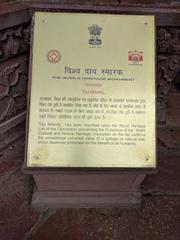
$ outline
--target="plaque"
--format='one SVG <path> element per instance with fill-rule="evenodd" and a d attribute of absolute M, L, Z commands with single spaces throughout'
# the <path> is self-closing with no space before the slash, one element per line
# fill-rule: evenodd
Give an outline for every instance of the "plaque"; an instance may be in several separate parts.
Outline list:
<path fill-rule="evenodd" d="M 71 13 L 50 13 L 36 12 L 33 21 L 33 31 L 30 87 L 27 142 L 27 167 L 94 168 L 156 168 L 155 96 L 155 24 L 153 16 L 99 14 Z"/>

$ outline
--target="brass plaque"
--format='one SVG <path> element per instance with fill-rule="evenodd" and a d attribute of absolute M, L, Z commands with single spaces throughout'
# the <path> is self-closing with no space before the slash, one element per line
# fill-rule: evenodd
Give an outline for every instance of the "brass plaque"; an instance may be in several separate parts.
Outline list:
<path fill-rule="evenodd" d="M 153 16 L 118 15 L 104 14 L 64 13 L 48 13 L 36 12 L 34 18 L 32 54 L 32 62 L 30 90 L 29 123 L 28 128 L 27 167 L 77 167 L 132 168 L 156 168 L 155 125 L 155 25 Z"/>

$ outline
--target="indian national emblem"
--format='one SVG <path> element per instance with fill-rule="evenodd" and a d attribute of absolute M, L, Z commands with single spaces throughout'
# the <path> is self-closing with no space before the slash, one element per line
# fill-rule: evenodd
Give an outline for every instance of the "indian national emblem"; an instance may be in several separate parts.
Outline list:
<path fill-rule="evenodd" d="M 101 35 L 102 28 L 95 24 L 94 24 L 88 28 L 90 35 L 89 44 L 92 45 L 101 45 L 102 41 L 100 38 L 100 33 Z"/>

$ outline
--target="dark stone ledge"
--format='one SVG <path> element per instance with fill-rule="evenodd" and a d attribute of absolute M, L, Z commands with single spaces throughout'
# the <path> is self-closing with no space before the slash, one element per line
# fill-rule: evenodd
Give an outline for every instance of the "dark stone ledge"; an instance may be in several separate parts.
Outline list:
<path fill-rule="evenodd" d="M 16 2 L 18 3 L 0 3 L 0 30 L 15 26 L 19 25 L 26 22 L 30 21 L 31 17 L 28 5 L 20 2 Z"/>

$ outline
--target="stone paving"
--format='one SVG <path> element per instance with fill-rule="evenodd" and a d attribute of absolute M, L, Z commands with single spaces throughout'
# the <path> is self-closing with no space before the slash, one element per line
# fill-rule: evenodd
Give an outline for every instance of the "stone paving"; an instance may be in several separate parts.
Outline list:
<path fill-rule="evenodd" d="M 178 154 L 160 153 L 160 169 L 158 174 L 152 175 L 146 178 L 142 187 L 144 195 L 141 209 L 133 210 L 109 209 L 64 209 L 60 210 L 50 209 L 33 209 L 30 204 L 32 194 L 34 187 L 33 179 L 29 176 L 22 173 L 22 166 L 24 158 L 24 136 L 20 136 L 15 142 L 10 144 L 7 148 L 2 151 L 0 155 L 0 240 L 25 240 L 29 239 L 36 240 L 50 240 L 54 239 L 61 240 L 87 240 L 91 239 L 96 240 L 112 240 L 122 240 L 139 240 L 144 239 L 148 240 L 152 239 L 157 240 L 180 240 L 180 167 Z"/>

